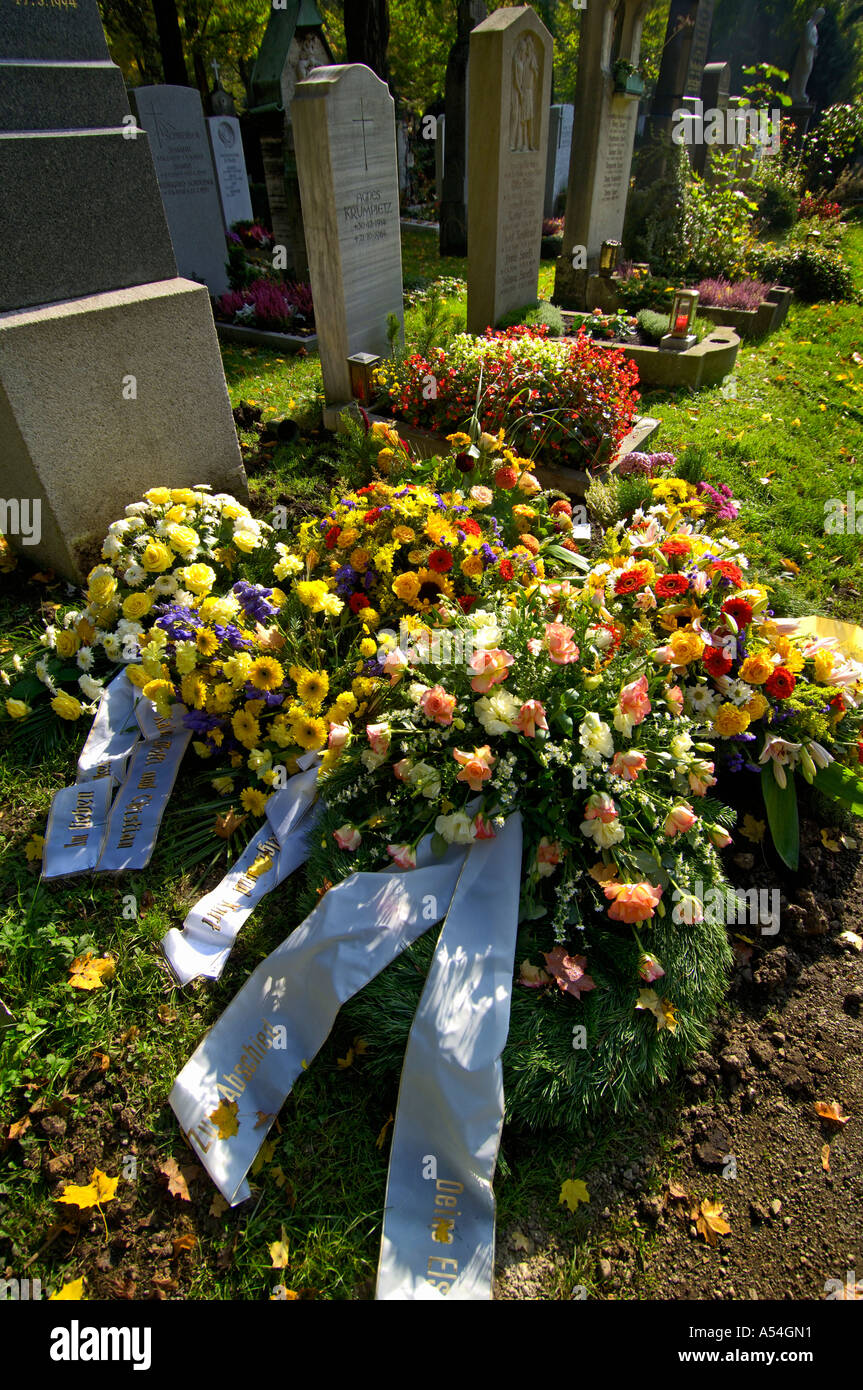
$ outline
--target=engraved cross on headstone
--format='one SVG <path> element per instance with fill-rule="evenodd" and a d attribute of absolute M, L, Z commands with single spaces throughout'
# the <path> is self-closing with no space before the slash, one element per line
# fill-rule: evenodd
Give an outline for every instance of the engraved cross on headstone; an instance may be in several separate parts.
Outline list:
<path fill-rule="evenodd" d="M 366 124 L 374 124 L 373 119 L 364 117 L 364 105 L 361 97 L 361 117 L 352 119 L 352 124 L 360 124 L 362 134 L 365 172 L 368 172 L 367 151 L 366 147 L 365 128 Z"/>

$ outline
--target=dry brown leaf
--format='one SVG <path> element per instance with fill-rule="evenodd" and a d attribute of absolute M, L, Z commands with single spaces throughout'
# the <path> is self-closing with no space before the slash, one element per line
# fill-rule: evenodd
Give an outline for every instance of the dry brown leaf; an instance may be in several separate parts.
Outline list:
<path fill-rule="evenodd" d="M 177 1020 L 178 1014 L 178 1010 L 166 1004 L 162 1004 L 157 1011 L 157 1015 L 159 1022 L 166 1026 L 172 1024 Z"/>
<path fill-rule="evenodd" d="M 237 815 L 232 807 L 225 815 L 217 815 L 214 822 L 213 831 L 216 836 L 228 840 L 243 824 L 246 817 Z"/>
<path fill-rule="evenodd" d="M 193 1233 L 189 1233 L 173 1240 L 173 1247 L 172 1260 L 176 1260 L 180 1255 L 190 1252 L 195 1246 L 197 1242 L 197 1238 Z"/>
<path fill-rule="evenodd" d="M 30 1128 L 31 1122 L 29 1114 L 10 1125 L 7 1136 L 8 1140 L 16 1140 L 21 1138 L 26 1131 Z"/>
<path fill-rule="evenodd" d="M 826 1172 L 830 1172 L 830 1147 L 829 1143 L 825 1143 L 822 1147 L 821 1152 L 821 1161 L 823 1170 Z"/>
<path fill-rule="evenodd" d="M 96 1061 L 99 1072 L 103 1074 L 108 1070 L 110 1063 L 110 1059 L 109 1055 L 97 1049 L 94 1053 L 94 1057 Z"/>
<path fill-rule="evenodd" d="M 815 1101 L 814 1106 L 816 1114 L 823 1120 L 838 1127 L 844 1126 L 848 1121 L 850 1117 L 842 1114 L 841 1104 L 836 1101 Z"/>
<path fill-rule="evenodd" d="M 689 1201 L 689 1195 L 683 1186 L 671 1180 L 668 1185 L 668 1194 L 671 1199 L 675 1201 Z"/>
<path fill-rule="evenodd" d="M 275 1153 L 277 1142 L 276 1140 L 270 1140 L 264 1142 L 258 1152 L 251 1166 L 251 1174 L 256 1177 L 265 1165 L 270 1163 Z"/>
<path fill-rule="evenodd" d="M 730 1234 L 731 1228 L 723 1216 L 722 1202 L 712 1202 L 705 1199 L 701 1203 L 696 1222 L 697 1229 L 704 1237 L 707 1243 L 712 1246 L 717 1243 L 718 1236 Z"/>
<path fill-rule="evenodd" d="M 185 1201 L 191 1200 L 186 1179 L 179 1166 L 175 1157 L 170 1156 L 157 1166 L 157 1171 L 168 1179 L 167 1185 L 169 1193 L 173 1196 L 178 1197 Z"/>
<path fill-rule="evenodd" d="M 375 1147 L 380 1150 L 384 1147 L 388 1131 L 394 1120 L 393 1114 L 391 1113 L 381 1129 L 375 1143 Z"/>
<path fill-rule="evenodd" d="M 217 1192 L 213 1195 L 208 1214 L 215 1218 L 221 1217 L 226 1211 L 230 1210 L 230 1206 L 221 1193 Z"/>

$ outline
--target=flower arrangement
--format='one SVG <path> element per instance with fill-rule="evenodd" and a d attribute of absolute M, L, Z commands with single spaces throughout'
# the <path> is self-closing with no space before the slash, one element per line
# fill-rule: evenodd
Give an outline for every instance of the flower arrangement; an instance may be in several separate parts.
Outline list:
<path fill-rule="evenodd" d="M 503 428 L 513 446 L 540 459 L 556 459 L 574 466 L 592 467 L 607 461 L 631 426 L 637 408 L 637 368 L 619 353 L 598 348 L 584 334 L 573 340 L 549 340 L 545 324 L 515 327 L 476 338 L 465 334 L 456 336 L 448 346 L 381 365 L 375 379 L 392 413 L 413 426 L 442 431 L 465 427 L 475 412 L 483 429 L 494 434 Z"/>
<path fill-rule="evenodd" d="M 830 770 L 835 759 L 855 782 L 859 734 L 863 718 L 863 665 L 839 653 L 835 639 L 798 636 L 796 620 L 777 619 L 771 610 L 768 590 L 749 575 L 749 561 L 736 542 L 724 535 L 708 535 L 699 520 L 710 509 L 719 517 L 737 509 L 727 490 L 697 489 L 679 477 L 649 478 L 654 504 L 608 532 L 604 557 L 585 578 L 600 615 L 615 624 L 648 632 L 655 643 L 651 659 L 679 681 L 684 710 L 699 723 L 699 736 L 715 744 L 721 764 L 731 772 L 746 770 L 761 776 L 769 822 L 778 851 L 791 862 L 796 860 L 796 802 L 789 776 L 795 769 L 829 795 L 856 796 L 836 769 Z"/>
<path fill-rule="evenodd" d="M 579 334 L 601 341 L 610 341 L 615 340 L 623 342 L 635 340 L 638 319 L 622 310 L 604 314 L 600 308 L 595 308 L 590 314 L 586 315 L 579 326 Z"/>
<path fill-rule="evenodd" d="M 842 210 L 839 203 L 828 199 L 825 195 L 815 196 L 807 194 L 800 200 L 797 211 L 797 215 L 799 219 L 814 218 L 823 221 L 836 221 L 840 219 Z"/>

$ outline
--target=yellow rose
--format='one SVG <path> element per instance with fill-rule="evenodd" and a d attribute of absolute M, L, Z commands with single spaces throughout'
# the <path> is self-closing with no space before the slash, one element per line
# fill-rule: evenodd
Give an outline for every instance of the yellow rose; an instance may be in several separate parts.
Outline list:
<path fill-rule="evenodd" d="M 221 509 L 223 516 L 230 519 L 236 519 L 242 516 L 249 516 L 250 514 L 247 508 L 234 499 L 230 499 L 223 503 Z"/>
<path fill-rule="evenodd" d="M 739 678 L 748 684 L 755 685 L 763 685 L 773 672 L 773 663 L 764 652 L 753 654 L 747 657 L 740 668 Z"/>
<path fill-rule="evenodd" d="M 157 487 L 147 491 L 144 495 L 145 500 L 154 505 L 160 506 L 167 505 L 171 500 L 171 491 L 166 487 Z"/>
<path fill-rule="evenodd" d="M 141 665 L 126 665 L 126 673 L 129 680 L 136 688 L 143 690 L 145 686 L 149 683 L 150 677 Z"/>
<path fill-rule="evenodd" d="M 170 495 L 173 502 L 187 506 L 191 506 L 195 504 L 197 500 L 196 495 L 190 488 L 178 488 L 176 489 L 171 489 Z"/>
<path fill-rule="evenodd" d="M 195 563 L 184 568 L 181 578 L 184 586 L 195 594 L 204 595 L 208 593 L 216 581 L 216 572 L 208 565 L 201 563 Z"/>
<path fill-rule="evenodd" d="M 186 519 L 186 508 L 178 504 L 171 507 L 166 514 L 166 520 L 175 523 L 183 523 Z"/>
<path fill-rule="evenodd" d="M 233 543 L 243 554 L 250 554 L 259 546 L 259 536 L 253 531 L 242 529 L 237 529 L 233 535 Z"/>
<path fill-rule="evenodd" d="M 70 721 L 78 720 L 83 712 L 83 706 L 79 700 L 65 692 L 60 692 L 51 700 L 51 707 L 60 718 Z"/>
<path fill-rule="evenodd" d="M 279 610 L 286 605 L 288 601 L 288 597 L 286 593 L 279 588 L 273 588 L 268 601 Z"/>
<path fill-rule="evenodd" d="M 13 698 L 8 698 L 5 703 L 6 712 L 11 719 L 22 719 L 27 717 L 31 712 L 31 708 L 23 701 Z"/>
<path fill-rule="evenodd" d="M 396 597 L 405 602 L 415 602 L 420 589 L 420 581 L 417 575 L 411 571 L 400 575 L 394 580 L 391 587 Z"/>
<path fill-rule="evenodd" d="M 91 572 L 88 578 L 88 598 L 95 604 L 103 606 L 110 601 L 117 589 L 117 581 L 111 571 L 106 568 L 100 567 Z"/>
<path fill-rule="evenodd" d="M 125 618 L 134 621 L 140 619 L 148 613 L 152 606 L 152 599 L 149 593 L 143 592 L 131 593 L 123 602 L 122 608 Z"/>
<path fill-rule="evenodd" d="M 198 546 L 200 538 L 193 528 L 186 526 L 173 524 L 169 527 L 167 532 L 169 543 L 174 550 L 183 555 L 192 551 Z"/>
<path fill-rule="evenodd" d="M 155 539 L 149 539 L 140 558 L 141 566 L 147 571 L 153 573 L 163 572 L 172 566 L 174 558 L 170 550 L 161 542 Z"/>
<path fill-rule="evenodd" d="M 87 619 L 83 618 L 78 621 L 75 629 L 82 643 L 86 645 L 92 645 L 96 634 L 96 628 Z"/>
<path fill-rule="evenodd" d="M 67 630 L 58 632 L 56 639 L 56 650 L 59 656 L 66 658 L 70 657 L 76 653 L 81 645 L 80 640 L 76 633 Z"/>

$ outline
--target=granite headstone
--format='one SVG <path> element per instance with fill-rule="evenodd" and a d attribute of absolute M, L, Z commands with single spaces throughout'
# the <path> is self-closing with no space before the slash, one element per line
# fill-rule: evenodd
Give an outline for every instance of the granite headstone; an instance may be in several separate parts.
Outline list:
<path fill-rule="evenodd" d="M 219 115 L 207 119 L 207 128 L 221 205 L 225 230 L 229 230 L 235 222 L 253 220 L 253 213 L 239 120 L 235 116 Z"/>

